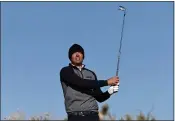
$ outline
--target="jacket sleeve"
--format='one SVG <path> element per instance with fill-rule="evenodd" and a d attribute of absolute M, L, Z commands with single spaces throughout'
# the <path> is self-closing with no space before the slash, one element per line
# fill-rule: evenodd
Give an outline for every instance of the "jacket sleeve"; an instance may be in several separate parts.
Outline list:
<path fill-rule="evenodd" d="M 93 80 L 83 79 L 81 78 L 77 75 L 76 75 L 72 69 L 68 67 L 67 68 L 65 67 L 61 69 L 60 74 L 61 81 L 65 81 L 67 83 L 81 88 L 88 89 L 92 89 L 101 87 L 109 85 L 107 83 L 107 80 Z"/>
<path fill-rule="evenodd" d="M 94 98 L 99 102 L 103 102 L 110 98 L 110 95 L 107 90 L 106 92 L 101 92 L 103 91 L 99 88 L 95 90 L 95 94 Z"/>
<path fill-rule="evenodd" d="M 102 91 L 99 86 L 98 88 L 94 89 L 94 94 L 93 94 L 95 99 L 99 102 L 103 102 L 110 98 L 110 94 L 107 92 L 109 91 L 103 92 Z M 94 74 L 97 81 L 97 77 L 95 73 Z"/>

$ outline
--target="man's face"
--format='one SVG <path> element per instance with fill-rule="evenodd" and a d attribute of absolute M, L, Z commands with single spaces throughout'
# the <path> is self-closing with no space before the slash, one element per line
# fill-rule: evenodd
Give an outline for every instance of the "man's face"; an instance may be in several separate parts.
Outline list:
<path fill-rule="evenodd" d="M 73 64 L 82 64 L 83 60 L 83 54 L 79 52 L 76 52 L 72 54 L 72 56 L 71 60 Z"/>

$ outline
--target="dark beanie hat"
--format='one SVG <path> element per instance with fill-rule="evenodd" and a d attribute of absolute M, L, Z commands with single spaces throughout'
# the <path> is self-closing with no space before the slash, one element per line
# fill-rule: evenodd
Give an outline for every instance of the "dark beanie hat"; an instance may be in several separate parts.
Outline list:
<path fill-rule="evenodd" d="M 69 58 L 71 61 L 71 57 L 73 53 L 77 52 L 81 52 L 83 55 L 83 59 L 84 57 L 84 50 L 81 46 L 77 44 L 73 44 L 69 49 L 69 54 L 68 52 Z"/>

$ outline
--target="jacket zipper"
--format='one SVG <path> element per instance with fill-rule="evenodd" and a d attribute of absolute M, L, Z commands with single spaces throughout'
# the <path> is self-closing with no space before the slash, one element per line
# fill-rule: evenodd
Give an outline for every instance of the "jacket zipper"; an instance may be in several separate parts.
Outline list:
<path fill-rule="evenodd" d="M 81 74 L 83 79 L 84 79 L 84 77 L 82 71 L 79 70 Z"/>
<path fill-rule="evenodd" d="M 81 74 L 81 75 L 84 80 L 84 77 L 82 71 L 81 69 L 81 72 L 78 68 L 78 70 Z M 93 91 L 95 90 L 91 89 L 89 90 Z"/>

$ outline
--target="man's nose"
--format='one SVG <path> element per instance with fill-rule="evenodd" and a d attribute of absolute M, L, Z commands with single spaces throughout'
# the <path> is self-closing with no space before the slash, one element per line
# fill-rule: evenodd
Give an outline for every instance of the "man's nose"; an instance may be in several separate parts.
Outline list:
<path fill-rule="evenodd" d="M 76 54 L 76 57 L 79 57 L 79 54 Z"/>

